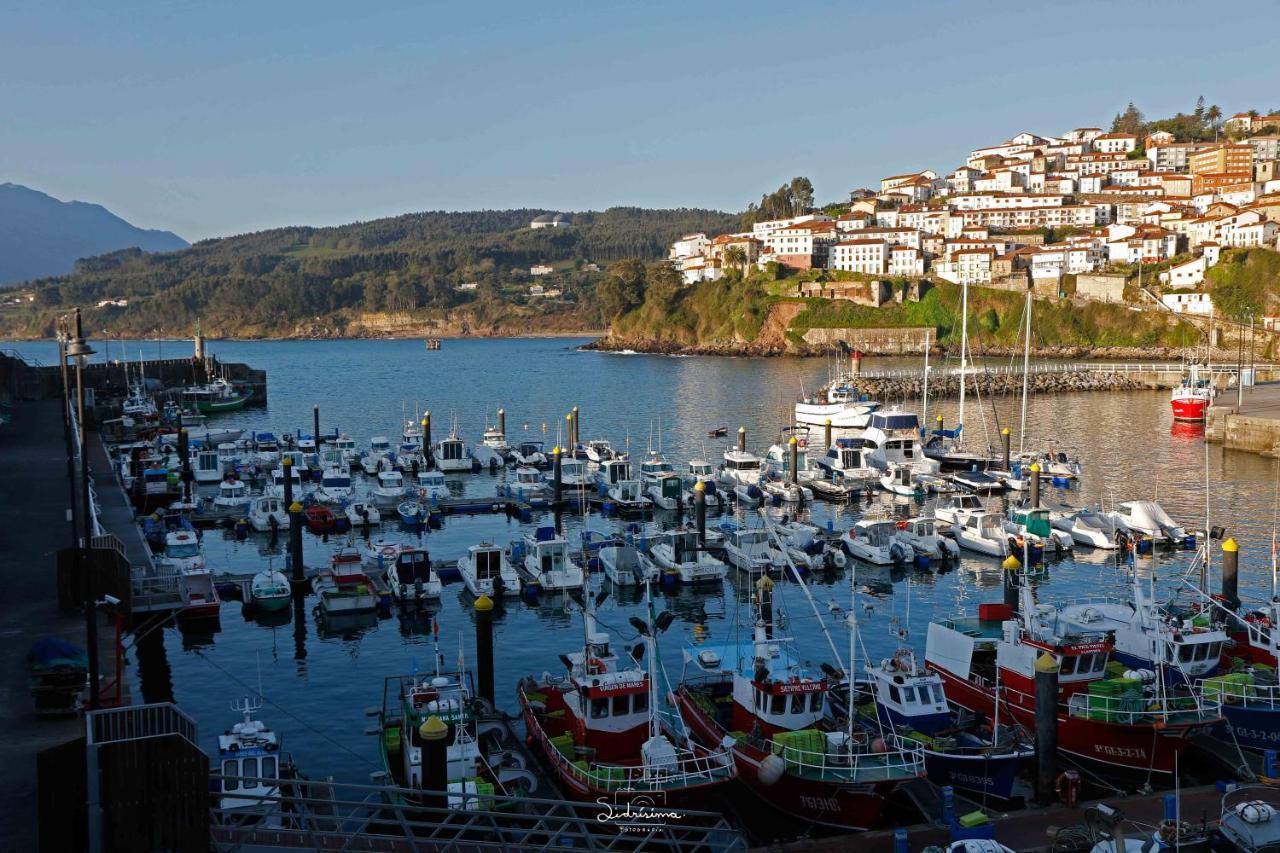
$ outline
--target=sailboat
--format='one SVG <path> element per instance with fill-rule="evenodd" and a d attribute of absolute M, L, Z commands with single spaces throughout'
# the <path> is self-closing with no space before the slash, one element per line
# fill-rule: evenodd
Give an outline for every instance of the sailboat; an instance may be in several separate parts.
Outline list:
<path fill-rule="evenodd" d="M 969 286 L 967 282 L 962 284 L 962 327 L 960 359 L 959 412 L 957 425 L 951 430 L 938 429 L 933 431 L 932 437 L 925 443 L 924 452 L 929 458 L 935 460 L 943 469 L 972 471 L 985 469 L 990 461 L 987 457 L 963 449 L 965 420 L 966 392 L 969 374 L 967 324 Z"/>

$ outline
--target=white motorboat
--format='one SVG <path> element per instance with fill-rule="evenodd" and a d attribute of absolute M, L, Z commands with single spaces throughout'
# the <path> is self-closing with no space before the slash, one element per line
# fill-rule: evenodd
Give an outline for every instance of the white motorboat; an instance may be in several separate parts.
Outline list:
<path fill-rule="evenodd" d="M 219 483 L 218 493 L 212 500 L 213 506 L 219 510 L 232 510 L 236 511 L 247 509 L 253 500 L 246 485 L 238 479 L 232 477 Z"/>
<path fill-rule="evenodd" d="M 1033 537 L 1033 541 L 1039 540 L 1047 553 L 1055 552 L 1061 554 L 1073 549 L 1074 540 L 1069 532 L 1055 529 L 1052 524 L 1050 510 L 1044 507 L 1032 508 L 1028 506 L 1010 507 L 1005 525 L 1006 533 L 1023 534 Z"/>
<path fill-rule="evenodd" d="M 352 528 L 377 526 L 381 524 L 381 515 L 378 509 L 370 503 L 365 501 L 353 501 L 347 505 L 344 512 Z"/>
<path fill-rule="evenodd" d="M 515 497 L 522 501 L 537 498 L 544 498 L 550 495 L 550 488 L 543 479 L 542 472 L 536 468 L 523 465 L 514 469 L 513 475 L 514 479 L 503 484 L 502 489 L 507 495 Z"/>
<path fill-rule="evenodd" d="M 446 438 L 440 441 L 434 449 L 434 461 L 437 468 L 443 472 L 452 473 L 470 472 L 473 467 L 473 459 L 464 441 L 454 431 Z"/>
<path fill-rule="evenodd" d="M 221 468 L 224 473 L 228 473 L 236 471 L 245 456 L 240 444 L 233 442 L 225 442 L 217 445 L 216 450 Z"/>
<path fill-rule="evenodd" d="M 727 572 L 727 566 L 704 548 L 699 546 L 697 530 L 689 527 L 680 527 L 671 530 L 660 532 L 650 539 L 650 546 L 647 553 L 640 553 L 640 562 L 650 567 L 655 576 L 659 574 L 675 574 L 682 584 L 720 584 Z"/>
<path fill-rule="evenodd" d="M 904 463 L 892 463 L 879 478 L 881 487 L 894 494 L 906 496 L 916 496 L 924 494 L 924 489 L 913 479 L 912 465 Z"/>
<path fill-rule="evenodd" d="M 937 473 L 939 466 L 925 455 L 919 441 L 920 428 L 917 413 L 904 411 L 895 406 L 889 409 L 877 411 L 871 414 L 867 428 L 863 432 L 861 438 L 865 465 L 886 470 L 893 463 L 906 463 L 925 473 Z"/>
<path fill-rule="evenodd" d="M 777 538 L 776 543 L 784 548 L 793 565 L 805 571 L 815 571 L 842 563 L 833 554 L 842 554 L 838 549 L 834 550 L 828 548 L 828 541 L 822 530 L 816 526 L 791 519 L 784 515 L 781 521 L 767 525 Z"/>
<path fill-rule="evenodd" d="M 269 568 L 256 573 L 250 583 L 250 600 L 257 607 L 263 610 L 278 610 L 288 605 L 291 599 L 291 588 L 288 578 L 280 571 Z"/>
<path fill-rule="evenodd" d="M 370 439 L 370 450 L 362 457 L 361 466 L 367 476 L 375 476 L 383 467 L 383 461 L 390 461 L 391 447 L 389 439 L 384 436 L 375 436 Z"/>
<path fill-rule="evenodd" d="M 420 470 L 417 477 L 417 485 L 419 497 L 423 500 L 429 502 L 440 500 L 450 497 L 451 493 L 445 481 L 444 474 L 440 471 L 430 471 Z"/>
<path fill-rule="evenodd" d="M 951 531 L 958 545 L 963 549 L 998 557 L 1007 557 L 1011 553 L 1009 536 L 1004 527 L 1004 518 L 996 512 L 981 510 L 964 514 L 961 521 L 952 524 Z"/>
<path fill-rule="evenodd" d="M 263 490 L 264 495 L 283 499 L 285 495 L 284 481 L 285 477 L 285 467 L 279 467 L 272 470 L 270 483 Z M 292 482 L 292 495 L 295 500 L 301 500 L 304 494 L 304 483 L 299 469 L 294 466 L 288 466 L 289 476 Z"/>
<path fill-rule="evenodd" d="M 694 502 L 693 488 L 699 482 L 704 484 L 703 494 L 705 502 L 708 507 L 719 507 L 722 502 L 722 496 L 717 485 L 713 467 L 710 462 L 702 459 L 690 459 L 685 477 L 685 489 L 684 498 L 687 505 L 693 506 Z"/>
<path fill-rule="evenodd" d="M 407 443 L 401 443 L 393 455 L 393 466 L 404 473 L 428 468 L 421 444 Z"/>
<path fill-rule="evenodd" d="M 261 467 L 269 469 L 279 464 L 281 458 L 279 444 L 274 434 L 267 432 L 259 432 L 254 437 L 253 445 L 256 463 Z"/>
<path fill-rule="evenodd" d="M 724 489 L 733 493 L 737 501 L 746 505 L 757 506 L 764 501 L 764 492 L 760 485 L 762 473 L 760 457 L 744 450 L 731 449 L 724 452 L 717 480 Z"/>
<path fill-rule="evenodd" d="M 229 822 L 250 823 L 275 810 L 281 788 L 287 775 L 288 760 L 281 753 L 281 738 L 263 723 L 253 718 L 253 714 L 262 708 L 261 702 L 252 702 L 246 698 L 241 705 L 232 705 L 232 711 L 243 712 L 243 719 L 218 737 L 218 774 L 215 780 L 217 805 L 225 814 Z"/>
<path fill-rule="evenodd" d="M 506 456 L 493 449 L 482 444 L 471 449 L 471 456 L 474 464 L 473 471 L 477 465 L 482 470 L 496 471 L 506 464 Z"/>
<path fill-rule="evenodd" d="M 205 559 L 198 536 L 192 529 L 171 531 L 166 534 L 163 556 L 164 561 L 185 573 L 204 571 L 205 565 Z"/>
<path fill-rule="evenodd" d="M 391 470 L 383 470 L 377 474 L 377 485 L 371 490 L 370 495 L 372 502 L 380 508 L 396 508 L 405 497 L 405 487 L 403 477 L 399 471 Z"/>
<path fill-rule="evenodd" d="M 355 440 L 349 435 L 344 433 L 334 438 L 332 444 L 333 448 L 341 454 L 341 458 L 346 464 L 350 465 L 356 462 L 359 457 L 359 452 Z"/>
<path fill-rule="evenodd" d="M 986 494 L 1003 491 L 1006 487 L 1000 478 L 981 470 L 971 470 L 958 470 L 950 475 L 953 482 L 974 492 Z"/>
<path fill-rule="evenodd" d="M 315 492 L 315 498 L 322 503 L 334 505 L 339 505 L 350 501 L 353 495 L 352 483 L 349 469 L 344 465 L 340 467 L 326 467 L 323 471 L 322 479 Z"/>
<path fill-rule="evenodd" d="M 511 449 L 504 432 L 496 426 L 488 426 L 485 430 L 482 437 L 482 446 L 498 454 L 504 458 L 510 453 Z"/>
<path fill-rule="evenodd" d="M 548 463 L 544 442 L 540 441 L 521 441 L 512 455 L 512 461 L 518 466 L 538 468 L 545 467 Z"/>
<path fill-rule="evenodd" d="M 271 496 L 264 496 L 254 499 L 250 505 L 248 516 L 249 523 L 256 531 L 263 532 L 283 531 L 289 529 L 289 517 L 286 506 L 284 507 L 282 498 Z"/>
<path fill-rule="evenodd" d="M 934 511 L 935 519 L 953 525 L 962 525 L 969 515 L 986 511 L 985 504 L 978 495 L 970 493 L 960 493 L 949 496 L 938 503 Z"/>
<path fill-rule="evenodd" d="M 935 518 L 917 517 L 898 523 L 898 537 L 910 545 L 917 556 L 924 556 L 932 560 L 946 560 L 958 557 L 960 549 L 955 541 L 938 533 Z"/>
<path fill-rule="evenodd" d="M 492 598 L 507 595 L 520 595 L 520 582 L 517 570 L 511 563 L 504 549 L 488 541 L 483 541 L 469 547 L 467 555 L 458 561 L 458 570 L 464 584 L 470 593 L 477 598 L 482 595 Z"/>
<path fill-rule="evenodd" d="M 825 454 L 816 458 L 813 463 L 817 472 L 825 475 L 825 479 L 838 480 L 852 486 L 878 481 L 882 469 L 871 464 L 870 459 L 872 448 L 866 445 L 861 438 L 839 438 L 831 447 L 827 448 Z M 834 477 L 838 473 L 840 478 Z"/>
<path fill-rule="evenodd" d="M 900 537 L 897 522 L 886 519 L 861 519 L 853 524 L 840 538 L 840 546 L 847 555 L 876 565 L 893 565 L 913 562 L 914 550 L 904 537 Z"/>
<path fill-rule="evenodd" d="M 222 478 L 224 471 L 222 462 L 216 449 L 202 449 L 194 452 L 192 466 L 194 479 L 199 483 L 207 484 L 219 482 Z"/>
<path fill-rule="evenodd" d="M 822 396 L 802 399 L 794 405 L 794 419 L 796 423 L 823 429 L 829 423 L 833 429 L 861 429 L 867 426 L 872 413 L 879 408 L 879 403 L 868 400 L 854 388 L 842 383 L 836 383 L 828 387 Z"/>
<path fill-rule="evenodd" d="M 615 511 L 624 514 L 645 513 L 653 508 L 653 502 L 645 495 L 642 483 L 638 479 L 633 479 L 630 461 L 624 457 L 606 459 L 600 465 L 599 478 L 606 500 L 612 504 Z"/>
<path fill-rule="evenodd" d="M 598 553 L 601 568 L 607 579 L 616 586 L 636 586 L 643 583 L 658 581 L 661 572 L 650 562 L 645 562 L 642 555 L 632 543 L 602 546 Z"/>
<path fill-rule="evenodd" d="M 1085 508 L 1077 510 L 1068 508 L 1051 514 L 1051 523 L 1056 530 L 1068 533 L 1076 543 L 1106 550 L 1118 549 L 1127 537 L 1126 528 L 1116 517 L 1093 508 Z"/>
<path fill-rule="evenodd" d="M 585 454 L 588 460 L 599 465 L 608 460 L 616 458 L 619 454 L 613 449 L 609 441 L 602 439 L 594 439 L 586 442 L 584 448 Z"/>
<path fill-rule="evenodd" d="M 385 577 L 393 596 L 401 603 L 419 603 L 430 600 L 437 600 L 441 597 L 443 586 L 431 562 L 428 552 L 424 548 L 401 548 L 385 571 Z"/>
<path fill-rule="evenodd" d="M 727 562 L 743 571 L 753 574 L 769 571 L 777 573 L 785 571 L 787 567 L 786 559 L 774 544 L 768 530 L 764 528 L 748 528 L 724 523 L 721 528 L 724 533 L 724 548 Z"/>
<path fill-rule="evenodd" d="M 1189 534 L 1185 528 L 1175 522 L 1156 501 L 1136 500 L 1118 503 L 1115 512 L 1116 518 L 1128 529 L 1151 537 L 1155 540 L 1181 545 L 1188 541 L 1195 534 Z"/>
<path fill-rule="evenodd" d="M 535 532 L 524 537 L 524 559 L 523 566 L 525 583 L 541 591 L 559 591 L 581 589 L 584 583 L 584 573 L 582 568 L 569 557 L 567 541 L 556 536 L 554 527 L 539 527 Z"/>
<path fill-rule="evenodd" d="M 586 463 L 582 460 L 571 458 L 562 458 L 560 468 L 561 486 L 564 491 L 580 491 L 589 489 L 593 486 L 595 479 L 593 474 L 587 468 Z M 554 475 L 554 470 L 546 473 L 544 477 L 548 483 L 553 483 Z"/>

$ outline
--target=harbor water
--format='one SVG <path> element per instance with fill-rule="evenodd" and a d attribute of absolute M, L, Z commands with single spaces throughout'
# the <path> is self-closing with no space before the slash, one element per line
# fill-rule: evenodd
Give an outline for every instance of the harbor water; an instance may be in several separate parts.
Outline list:
<path fill-rule="evenodd" d="M 776 441 L 796 398 L 825 381 L 830 365 L 822 359 L 673 357 L 579 351 L 580 339 L 447 340 L 439 351 L 426 351 L 421 341 L 210 342 L 207 349 L 221 359 L 267 370 L 269 403 L 209 419 L 211 424 L 255 430 L 311 432 L 312 406 L 319 405 L 323 433 L 338 428 L 367 450 L 371 435 L 399 438 L 403 418 L 430 409 L 435 441 L 453 427 L 472 445 L 503 407 L 510 444 L 528 437 L 557 445 L 570 408 L 581 408 L 581 439 L 606 438 L 638 460 L 652 447 L 682 471 L 691 457 L 717 463 L 743 425 L 749 449 L 761 454 Z M 436 642 L 448 668 L 476 657 L 472 600 L 460 582 L 447 585 L 439 607 L 326 628 L 319 623 L 310 598 L 303 612 L 282 611 L 273 624 L 248 618 L 239 602 L 224 601 L 217 632 L 185 635 L 174 625 L 140 627 L 143 637 L 126 651 L 133 701 L 175 701 L 198 720 L 204 747 L 215 753 L 217 735 L 237 721 L 230 703 L 260 692 L 266 704 L 258 716 L 279 732 L 303 773 L 359 783 L 381 768 L 366 709 L 381 705 L 384 677 L 433 668 Z M 1045 495 L 1079 505 L 1155 498 L 1178 523 L 1197 529 L 1219 524 L 1241 544 L 1241 597 L 1258 602 L 1270 596 L 1270 542 L 1275 510 L 1275 461 L 1205 445 L 1200 427 L 1173 424 L 1165 390 L 1041 395 L 1029 401 L 1026 446 L 1059 449 L 1079 457 L 1084 470 L 1077 486 Z M 833 660 L 824 625 L 842 656 L 848 645 L 842 621 L 855 571 L 862 642 L 872 660 L 889 656 L 902 635 L 922 654 L 929 619 L 973 613 L 981 602 L 1001 600 L 999 561 L 966 552 L 959 564 L 943 572 L 878 568 L 863 564 L 809 578 L 819 617 L 794 584 L 781 584 L 775 594 L 775 622 L 814 665 Z M 547 595 L 536 604 L 509 597 L 494 613 L 498 706 L 515 713 L 517 679 L 562 668 L 557 656 L 582 645 L 582 627 L 576 607 L 564 596 Z M 732 568 L 722 590 L 658 592 L 656 606 L 678 617 L 659 647 L 667 679 L 678 681 L 684 646 L 748 638 L 751 620 L 747 584 Z M 1080 546 L 1074 556 L 1052 561 L 1035 586 L 1041 599 L 1059 602 L 1086 595 L 1128 593 L 1129 571 L 1109 554 Z M 420 537 L 434 561 L 454 561 L 480 540 L 508 543 L 552 517 L 537 513 L 528 525 L 501 515 L 453 516 Z M 258 533 L 238 542 L 229 530 L 204 532 L 205 557 L 215 572 L 253 573 L 270 564 L 283 569 L 285 540 Z M 1008 426 L 1019 449 L 1019 399 L 1014 395 L 992 400 L 971 393 L 965 407 L 969 446 L 999 446 L 999 428 Z M 610 596 L 596 616 L 618 647 L 636 642 L 627 618 L 640 612 L 635 591 Z M 868 509 L 865 501 L 845 506 L 818 502 L 800 515 L 842 530 Z M 1162 591 L 1180 587 L 1195 555 L 1184 551 L 1161 553 L 1154 568 Z M 447 476 L 456 495 L 492 496 L 502 473 Z M 582 530 L 617 531 L 625 522 L 567 513 L 563 525 L 572 544 Z M 307 565 L 323 566 L 345 536 L 326 539 L 304 534 Z M 870 506 L 907 515 L 927 514 L 930 508 L 879 493 Z M 57 362 L 53 343 L 3 344 L 47 364 Z M 928 420 L 941 413 L 950 428 L 957 421 L 957 400 L 930 402 Z M 390 514 L 375 536 L 411 539 Z M 159 352 L 168 357 L 190 354 L 189 343 L 167 342 Z M 99 353 L 120 357 L 120 343 L 92 342 Z M 1135 565 L 1143 579 L 1153 571 L 1153 559 L 1145 555 Z M 738 521 L 761 524 L 754 512 L 737 511 Z M 658 513 L 658 523 L 675 523 L 675 513 Z M 726 438 L 707 437 L 716 427 L 728 427 Z M 147 359 L 158 355 L 153 341 L 143 345 Z M 920 400 L 888 401 L 915 410 Z M 358 490 L 368 489 L 368 480 L 355 473 Z M 137 343 L 124 348 L 136 360 Z"/>

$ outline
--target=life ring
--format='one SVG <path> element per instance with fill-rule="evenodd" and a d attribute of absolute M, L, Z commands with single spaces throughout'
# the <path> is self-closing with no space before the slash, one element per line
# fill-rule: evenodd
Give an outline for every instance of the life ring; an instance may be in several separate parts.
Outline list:
<path fill-rule="evenodd" d="M 901 520 L 896 523 L 897 530 L 906 530 L 908 526 L 908 522 L 904 520 Z"/>
<path fill-rule="evenodd" d="M 396 553 L 396 547 L 392 545 L 384 545 L 380 550 L 381 555 L 385 557 L 394 557 Z"/>

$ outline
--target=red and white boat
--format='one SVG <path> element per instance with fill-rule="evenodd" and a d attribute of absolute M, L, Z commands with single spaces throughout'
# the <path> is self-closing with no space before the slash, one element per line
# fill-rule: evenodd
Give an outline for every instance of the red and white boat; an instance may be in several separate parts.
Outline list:
<path fill-rule="evenodd" d="M 618 796 L 649 795 L 649 803 L 658 802 L 685 807 L 705 807 L 712 791 L 735 778 L 736 769 L 728 750 L 717 743 L 706 749 L 690 742 L 683 746 L 673 742 L 658 722 L 654 666 L 656 637 L 673 620 L 668 611 L 646 622 L 634 616 L 631 621 L 646 641 L 632 651 L 624 665 L 610 649 L 610 635 L 598 629 L 589 598 L 584 612 L 585 638 L 583 649 L 561 656 L 568 672 L 561 679 L 546 674 L 541 682 L 526 677 L 518 686 L 518 695 L 528 736 L 555 774 L 562 790 L 572 798 L 588 802 L 618 802 Z M 640 668 L 638 661 L 648 649 L 650 670 Z"/>
<path fill-rule="evenodd" d="M 698 646 L 685 651 L 686 670 L 671 698 L 684 721 L 703 745 L 730 743 L 740 778 L 770 805 L 813 824 L 848 830 L 866 830 L 878 824 L 889 794 L 901 783 L 925 775 L 922 744 L 887 732 L 878 738 L 860 728 L 840 728 L 827 712 L 828 676 L 843 678 L 836 669 L 812 671 L 783 639 L 770 639 L 762 621 L 756 624 L 753 642 L 716 647 Z"/>
<path fill-rule="evenodd" d="M 1063 632 L 1055 607 L 1037 608 L 1029 587 L 1023 586 L 1019 614 L 1009 614 L 1005 608 L 992 604 L 1004 612 L 983 614 L 999 618 L 937 621 L 930 623 L 926 648 L 926 667 L 942 676 L 950 702 L 977 714 L 994 717 L 997 689 L 1003 711 L 1029 730 L 1035 730 L 1035 664 L 1042 655 L 1051 655 L 1059 666 L 1058 751 L 1110 773 L 1129 772 L 1146 779 L 1152 774 L 1173 777 L 1180 755 L 1195 734 L 1205 732 L 1221 720 L 1219 703 L 1162 684 L 1159 676 L 1146 683 L 1136 680 L 1115 686 L 1106 669 L 1114 645 L 1105 632 L 1086 632 L 1073 625 L 1071 634 Z M 1100 689 L 1114 686 L 1127 688 L 1123 695 Z"/>
<path fill-rule="evenodd" d="M 1203 421 L 1216 393 L 1212 383 L 1212 372 L 1197 365 L 1192 365 L 1178 387 L 1173 389 L 1171 400 L 1174 421 L 1190 421 L 1199 422 Z M 1202 370 L 1206 370 L 1207 378 L 1201 375 Z"/>

